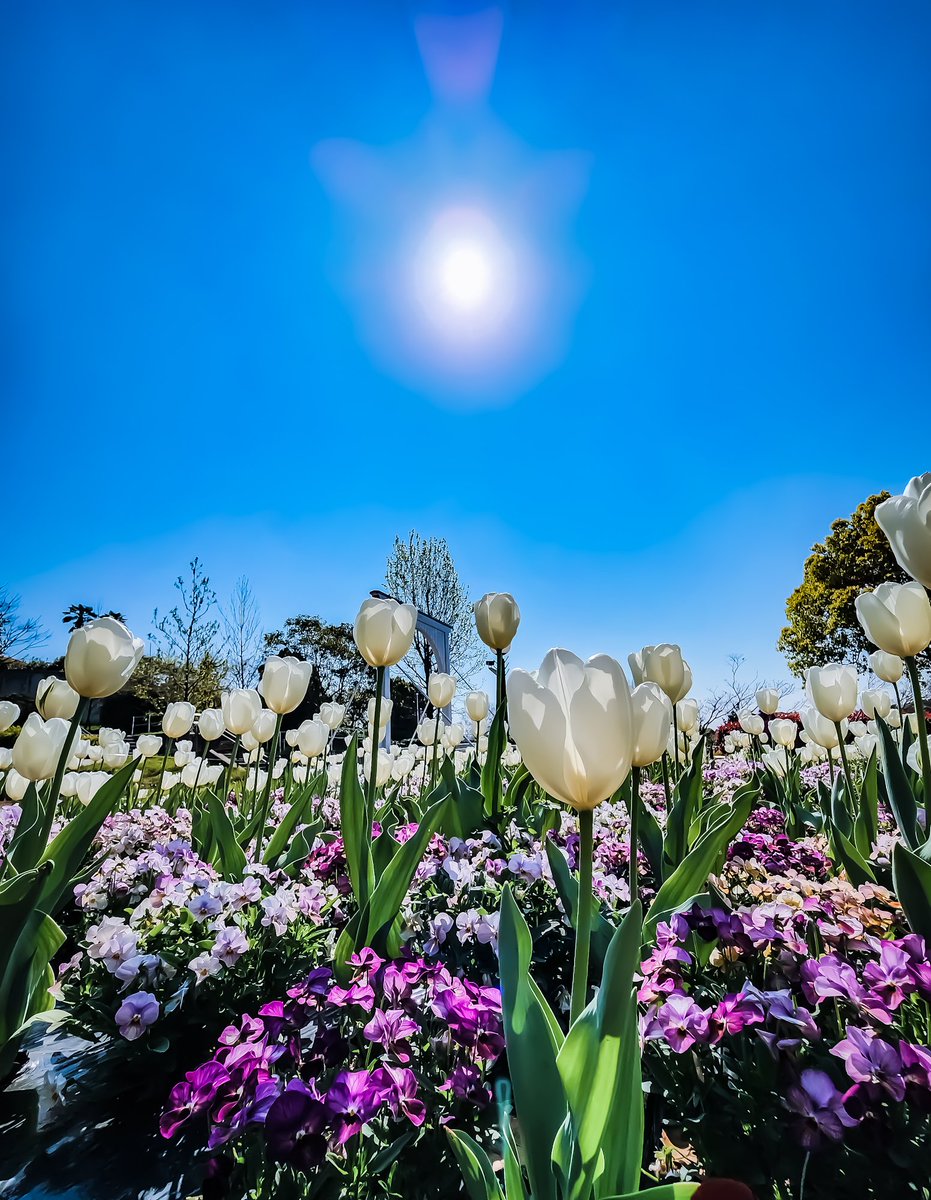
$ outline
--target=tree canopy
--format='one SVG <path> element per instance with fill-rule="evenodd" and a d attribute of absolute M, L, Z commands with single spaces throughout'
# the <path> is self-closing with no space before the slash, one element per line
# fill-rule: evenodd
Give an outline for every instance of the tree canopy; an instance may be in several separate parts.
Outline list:
<path fill-rule="evenodd" d="M 855 600 L 859 593 L 886 581 L 908 582 L 909 578 L 898 565 L 887 540 L 875 519 L 875 507 L 890 495 L 883 491 L 864 500 L 849 518 L 835 520 L 826 539 L 814 546 L 805 564 L 802 583 L 793 591 L 786 603 L 787 625 L 783 628 L 777 646 L 786 656 L 790 670 L 800 678 L 808 667 L 836 661 L 853 661 L 875 648 L 867 639 L 856 617 Z"/>

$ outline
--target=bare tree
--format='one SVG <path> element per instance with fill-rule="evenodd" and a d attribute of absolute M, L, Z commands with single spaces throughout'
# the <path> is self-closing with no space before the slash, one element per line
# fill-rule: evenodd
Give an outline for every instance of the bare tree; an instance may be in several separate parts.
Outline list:
<path fill-rule="evenodd" d="M 794 686 L 786 681 L 773 681 L 761 680 L 756 674 L 749 678 L 742 674 L 746 659 L 741 654 L 728 655 L 729 670 L 725 681 L 717 688 L 709 692 L 702 705 L 702 724 L 709 728 L 723 721 L 735 719 L 744 710 L 756 708 L 756 691 L 764 687 L 776 690 L 782 698 L 792 692 Z"/>
<path fill-rule="evenodd" d="M 251 687 L 264 653 L 259 606 L 247 577 L 243 576 L 237 580 L 226 609 L 220 609 L 223 628 L 223 648 L 228 667 L 228 679 L 232 686 L 243 688 Z"/>
<path fill-rule="evenodd" d="M 5 586 L 0 586 L 0 659 L 21 657 L 44 643 L 49 635 L 37 618 L 25 618 L 20 615 L 21 597 L 11 591 Z"/>
<path fill-rule="evenodd" d="M 153 656 L 176 664 L 176 685 L 182 694 L 171 699 L 200 700 L 205 690 L 213 692 L 215 688 L 205 688 L 204 678 L 205 668 L 210 667 L 209 675 L 218 674 L 221 660 L 217 645 L 220 621 L 212 615 L 217 606 L 215 593 L 199 559 L 195 557 L 189 566 L 189 577 L 179 576 L 174 584 L 181 599 L 161 620 L 156 609 L 154 616 Z"/>
<path fill-rule="evenodd" d="M 450 643 L 451 668 L 467 681 L 474 676 L 486 657 L 475 632 L 471 601 L 468 591 L 459 578 L 446 540 L 442 538 L 426 538 L 412 530 L 406 539 L 397 537 L 386 567 L 386 587 L 399 600 L 414 604 L 419 610 L 451 626 Z M 436 668 L 433 653 L 426 639 L 418 633 L 407 662 L 419 685 L 425 688 L 431 674 Z"/>

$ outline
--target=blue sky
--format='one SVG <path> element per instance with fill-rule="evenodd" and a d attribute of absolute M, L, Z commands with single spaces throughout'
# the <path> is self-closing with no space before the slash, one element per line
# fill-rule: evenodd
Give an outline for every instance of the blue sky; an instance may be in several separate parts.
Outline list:
<path fill-rule="evenodd" d="M 702 687 L 724 675 L 728 653 L 744 653 L 764 677 L 787 674 L 773 646 L 809 546 L 871 491 L 900 487 L 931 464 L 931 153 L 931 9 L 920 3 L 516 3 L 489 12 L 481 5 L 373 3 L 37 3 L 6 9 L 0 51 L 6 120 L 0 124 L 2 292 L 4 578 L 62 642 L 59 610 L 83 599 L 122 609 L 143 635 L 190 556 L 200 554 L 222 596 L 240 573 L 251 577 L 268 627 L 299 610 L 344 620 L 381 577 L 393 534 L 411 529 L 446 536 L 472 592 L 513 590 L 525 613 L 514 662 L 534 666 L 550 644 L 623 655 L 647 641 L 680 641 Z M 446 267 L 432 231 L 464 212 L 482 224 L 492 295 L 466 314 L 432 290 Z"/>

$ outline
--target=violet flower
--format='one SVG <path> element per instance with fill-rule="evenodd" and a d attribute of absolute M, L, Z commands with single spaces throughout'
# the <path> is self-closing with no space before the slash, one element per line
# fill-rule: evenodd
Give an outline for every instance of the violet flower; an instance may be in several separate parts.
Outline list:
<path fill-rule="evenodd" d="M 847 1026 L 846 1038 L 831 1049 L 830 1053 L 844 1061 L 848 1076 L 855 1082 L 866 1084 L 871 1094 L 875 1096 L 880 1089 L 884 1090 L 896 1101 L 904 1100 L 905 1084 L 901 1059 L 894 1047 L 882 1039 L 854 1026 Z"/>
<path fill-rule="evenodd" d="M 361 1069 L 361 1071 L 340 1071 L 330 1086 L 325 1098 L 326 1111 L 332 1120 L 336 1145 L 343 1145 L 352 1137 L 377 1113 L 385 1099 L 385 1086 L 380 1076 Z"/>
<path fill-rule="evenodd" d="M 156 997 L 150 992 L 141 991 L 128 996 L 116 1012 L 115 1019 L 121 1036 L 130 1041 L 137 1040 L 159 1018 L 160 1006 Z"/>
<path fill-rule="evenodd" d="M 323 1162 L 328 1147 L 324 1132 L 327 1121 L 327 1112 L 323 1103 L 302 1080 L 293 1079 L 269 1107 L 264 1124 L 264 1133 L 269 1155 L 273 1160 L 287 1163 L 306 1173 Z"/>
<path fill-rule="evenodd" d="M 823 1139 L 838 1142 L 842 1140 L 844 1129 L 854 1126 L 859 1122 L 847 1112 L 844 1104 L 845 1096 L 838 1090 L 825 1072 L 815 1069 L 808 1069 L 802 1072 L 799 1083 L 788 1090 L 786 1098 L 787 1107 L 801 1118 L 798 1125 L 800 1143 L 805 1150 L 813 1150 L 822 1144 Z"/>

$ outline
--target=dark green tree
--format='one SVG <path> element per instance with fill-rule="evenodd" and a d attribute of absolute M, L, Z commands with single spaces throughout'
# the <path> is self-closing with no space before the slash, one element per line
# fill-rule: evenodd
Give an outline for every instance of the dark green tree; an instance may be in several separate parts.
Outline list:
<path fill-rule="evenodd" d="M 316 615 L 300 614 L 287 619 L 281 629 L 266 633 L 264 640 L 267 654 L 291 655 L 312 663 L 313 672 L 306 700 L 287 725 L 299 723 L 296 718 L 310 716 L 324 701 L 331 700 L 347 706 L 347 727 L 361 727 L 369 699 L 374 693 L 374 673 L 365 662 L 355 645 L 352 625 L 348 623 L 331 624 Z"/>
<path fill-rule="evenodd" d="M 803 580 L 786 601 L 787 621 L 776 646 L 784 653 L 793 674 L 802 677 L 808 667 L 836 661 L 854 662 L 875 648 L 867 639 L 856 617 L 855 600 L 859 593 L 886 581 L 908 582 L 909 578 L 898 565 L 886 538 L 875 519 L 875 507 L 890 494 L 885 492 L 868 497 L 848 518 L 835 521 L 828 536 L 814 546 L 805 564 Z"/>

